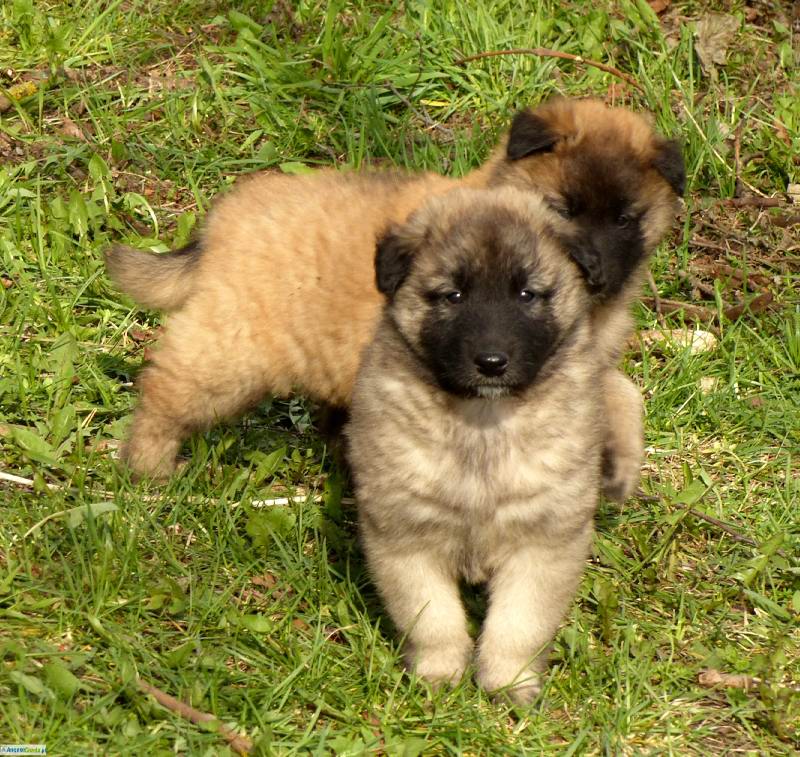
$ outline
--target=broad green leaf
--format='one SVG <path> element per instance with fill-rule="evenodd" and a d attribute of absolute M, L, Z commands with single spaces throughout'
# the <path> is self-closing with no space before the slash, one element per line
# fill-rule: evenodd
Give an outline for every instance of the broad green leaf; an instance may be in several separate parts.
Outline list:
<path fill-rule="evenodd" d="M 707 489 L 706 485 L 699 479 L 695 479 L 676 495 L 674 499 L 675 504 L 693 505 L 699 501 L 703 496 Z"/>
<path fill-rule="evenodd" d="M 242 627 L 247 629 L 255 633 L 260 633 L 265 634 L 270 632 L 274 626 L 273 622 L 267 617 L 262 614 L 249 614 L 238 617 L 238 624 Z"/>
<path fill-rule="evenodd" d="M 81 682 L 61 661 L 54 660 L 44 666 L 45 679 L 52 690 L 64 698 L 70 698 L 81 688 Z"/>
<path fill-rule="evenodd" d="M 11 437 L 15 444 L 22 450 L 26 457 L 35 462 L 56 467 L 58 466 L 57 456 L 52 446 L 42 438 L 34 431 L 29 428 L 21 427 L 11 427 Z"/>
<path fill-rule="evenodd" d="M 171 668 L 179 668 L 184 666 L 191 656 L 196 646 L 194 641 L 190 640 L 182 644 L 168 652 L 164 655 L 164 661 L 167 666 Z"/>
<path fill-rule="evenodd" d="M 74 508 L 66 512 L 67 518 L 67 524 L 70 528 L 74 528 L 83 523 L 90 518 L 94 518 L 105 513 L 118 511 L 119 507 L 113 502 L 104 501 L 104 502 L 91 503 L 86 505 Z"/>
<path fill-rule="evenodd" d="M 266 546 L 270 544 L 274 536 L 284 536 L 291 532 L 294 527 L 296 519 L 294 513 L 276 505 L 251 514 L 246 525 L 246 530 L 256 546 Z"/>
<path fill-rule="evenodd" d="M 279 164 L 280 170 L 284 173 L 292 175 L 301 175 L 314 173 L 314 169 L 300 162 L 295 162 L 291 161 Z"/>
<path fill-rule="evenodd" d="M 45 686 L 43 682 L 36 677 L 23 673 L 20 671 L 13 670 L 8 674 L 10 679 L 22 687 L 32 695 L 48 700 L 53 700 L 55 696 L 52 690 Z"/>

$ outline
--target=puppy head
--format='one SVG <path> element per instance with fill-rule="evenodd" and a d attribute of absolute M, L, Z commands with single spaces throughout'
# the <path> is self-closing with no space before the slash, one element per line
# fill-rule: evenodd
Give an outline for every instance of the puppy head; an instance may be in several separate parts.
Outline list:
<path fill-rule="evenodd" d="M 404 225 L 390 230 L 378 242 L 376 261 L 377 286 L 388 298 L 388 314 L 407 346 L 430 375 L 444 390 L 462 397 L 493 397 L 519 393 L 533 384 L 546 364 L 562 349 L 566 349 L 578 327 L 587 328 L 591 298 L 580 271 L 555 239 L 550 222 L 557 219 L 536 194 L 505 188 L 497 190 L 457 190 L 431 200 Z"/>
<path fill-rule="evenodd" d="M 685 190 L 685 168 L 679 144 L 656 135 L 646 118 L 625 109 L 607 107 L 599 101 L 555 99 L 534 110 L 522 111 L 515 117 L 508 136 L 493 164 L 490 184 L 508 184 L 541 192 L 550 206 L 567 221 L 560 228 L 560 236 L 575 260 L 584 270 L 589 284 L 601 298 L 611 298 L 618 294 L 667 231 L 673 219 L 678 199 Z"/>

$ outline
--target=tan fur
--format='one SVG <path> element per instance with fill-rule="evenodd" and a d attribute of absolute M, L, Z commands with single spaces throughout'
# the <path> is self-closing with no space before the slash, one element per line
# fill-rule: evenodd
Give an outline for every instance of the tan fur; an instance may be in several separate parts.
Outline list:
<path fill-rule="evenodd" d="M 293 390 L 334 405 L 348 403 L 360 352 L 373 334 L 382 301 L 375 290 L 372 262 L 375 238 L 390 222 L 403 220 L 428 197 L 461 186 L 507 184 L 539 190 L 549 199 L 559 187 L 559 156 L 564 152 L 633 141 L 645 161 L 653 133 L 644 118 L 623 110 L 611 110 L 596 102 L 559 100 L 536 109 L 568 136 L 553 152 L 508 162 L 503 142 L 484 167 L 457 181 L 429 174 L 411 176 L 371 174 L 356 175 L 323 171 L 306 177 L 258 174 L 241 182 L 215 205 L 206 222 L 195 263 L 178 278 L 165 275 L 180 266 L 165 261 L 148 272 L 145 252 L 125 263 L 125 251 L 118 248 L 108 255 L 109 271 L 120 286 L 143 303 L 173 310 L 155 358 L 140 378 L 141 399 L 123 456 L 136 475 L 169 476 L 184 437 L 243 410 L 267 394 L 283 395 Z M 641 283 L 636 275 L 620 297 L 595 308 L 596 339 L 610 367 L 615 365 L 632 326 L 627 310 Z M 640 438 L 641 419 L 632 426 L 624 422 L 632 413 L 617 403 L 626 393 L 613 391 L 620 378 L 610 373 L 604 380 L 612 386 L 607 417 L 609 424 L 609 460 L 633 453 L 629 438 Z M 663 180 L 650 168 L 653 175 L 641 200 L 648 213 L 648 245 L 654 246 L 668 226 L 675 205 Z M 609 494 L 624 497 L 636 486 L 642 451 L 621 460 L 606 487 Z M 153 290 L 147 293 L 148 276 Z"/>
<path fill-rule="evenodd" d="M 129 466 L 138 475 L 163 476 L 171 474 L 183 439 L 192 432 L 244 411 L 267 394 L 286 395 L 293 389 L 335 405 L 348 403 L 362 348 L 372 334 L 382 301 L 375 287 L 372 263 L 375 240 L 389 221 L 402 221 L 426 197 L 452 188 L 453 181 L 439 176 L 361 175 L 322 171 L 302 178 L 260 173 L 242 182 L 213 208 L 200 239 L 202 249 L 192 271 L 192 295 L 169 319 L 152 361 L 139 378 L 141 398 L 123 454 Z"/>
<path fill-rule="evenodd" d="M 388 308 L 364 357 L 355 388 L 347 432 L 363 541 L 370 570 L 391 617 L 406 640 L 408 662 L 421 677 L 433 683 L 457 681 L 472 659 L 473 647 L 458 589 L 459 578 L 488 584 L 489 607 L 477 647 L 477 680 L 487 691 L 501 690 L 516 703 L 527 703 L 538 693 L 547 649 L 573 597 L 590 546 L 600 478 L 601 414 L 599 375 L 605 368 L 593 347 L 589 297 L 578 269 L 550 237 L 551 214 L 534 193 L 505 190 L 458 191 L 433 201 L 410 220 L 411 233 L 420 240 L 409 277 Z M 552 312 L 564 339 L 538 378 L 522 394 L 491 399 L 464 399 L 443 391 L 428 375 L 420 335 L 428 306 L 424 293 L 436 288 L 438 276 L 469 246 L 469 218 L 488 209 L 505 217 L 509 210 L 538 236 L 537 245 L 519 243 L 514 253 L 552 293 Z M 440 239 L 457 226 L 458 241 L 450 247 Z M 486 254 L 475 241 L 473 254 Z"/>
<path fill-rule="evenodd" d="M 148 308 L 169 312 L 181 308 L 189 298 L 194 288 L 194 264 L 198 258 L 190 249 L 167 255 L 142 251 L 118 244 L 105 254 L 106 267 L 109 274 L 119 287 L 139 303 Z"/>

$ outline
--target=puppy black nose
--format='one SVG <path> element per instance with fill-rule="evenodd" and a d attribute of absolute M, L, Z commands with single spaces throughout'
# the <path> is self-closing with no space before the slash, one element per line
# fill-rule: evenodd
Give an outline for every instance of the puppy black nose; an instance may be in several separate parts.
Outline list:
<path fill-rule="evenodd" d="M 475 355 L 474 361 L 480 373 L 487 376 L 498 376 L 504 374 L 509 362 L 509 358 L 507 354 L 500 352 L 483 352 Z"/>

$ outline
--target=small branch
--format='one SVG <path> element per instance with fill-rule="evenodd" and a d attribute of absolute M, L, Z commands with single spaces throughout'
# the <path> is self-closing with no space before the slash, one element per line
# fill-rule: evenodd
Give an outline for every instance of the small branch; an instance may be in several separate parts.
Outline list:
<path fill-rule="evenodd" d="M 762 208 L 783 207 L 787 205 L 784 199 L 777 197 L 769 197 L 748 196 L 739 198 L 731 198 L 720 200 L 721 204 L 730 207 L 751 207 Z"/>
<path fill-rule="evenodd" d="M 609 65 L 580 56 L 542 47 L 538 48 L 521 48 L 505 50 L 488 51 L 465 57 L 456 61 L 456 65 L 461 66 L 468 62 L 491 57 L 507 55 L 530 55 L 538 57 L 558 58 L 593 67 L 617 77 L 639 90 L 644 92 L 644 87 L 633 77 Z"/>
<path fill-rule="evenodd" d="M 758 543 L 754 540 L 740 533 L 732 526 L 712 516 L 706 514 L 693 508 L 689 508 L 689 512 L 692 516 L 702 520 L 714 526 L 729 535 L 734 541 L 754 547 L 758 547 Z"/>
<path fill-rule="evenodd" d="M 660 299 L 660 309 L 662 314 L 667 315 L 682 312 L 692 320 L 704 323 L 713 322 L 716 318 L 716 312 L 709 308 L 677 301 Z M 655 311 L 655 303 L 654 298 L 648 297 L 643 297 L 642 302 Z"/>
<path fill-rule="evenodd" d="M 727 308 L 723 311 L 725 316 L 729 320 L 736 320 L 744 313 L 749 311 L 752 314 L 760 312 L 767 308 L 773 302 L 773 294 L 766 292 L 738 305 L 732 306 Z"/>
<path fill-rule="evenodd" d="M 677 301 L 661 299 L 658 304 L 660 308 L 660 314 L 666 315 L 683 312 L 686 318 L 704 324 L 713 323 L 719 320 L 718 315 L 715 311 L 707 307 Z M 773 302 L 773 295 L 767 292 L 757 296 L 746 302 L 736 305 L 726 307 L 723 311 L 724 317 L 729 320 L 735 320 L 745 313 L 756 314 L 766 309 Z M 652 297 L 642 297 L 641 301 L 656 312 L 656 300 Z"/>
<path fill-rule="evenodd" d="M 247 738 L 239 735 L 220 722 L 218 718 L 211 714 L 202 712 L 162 691 L 139 678 L 137 685 L 140 690 L 154 697 L 159 704 L 183 718 L 197 724 L 214 721 L 218 723 L 217 731 L 237 754 L 248 755 L 253 748 L 252 742 Z"/>
<path fill-rule="evenodd" d="M 34 480 L 1 471 L 0 472 L 0 481 L 4 481 L 26 487 L 33 487 L 35 484 Z M 54 491 L 63 488 L 55 484 L 46 483 L 47 488 Z"/>
<path fill-rule="evenodd" d="M 690 515 L 706 522 L 727 534 L 735 541 L 753 547 L 758 547 L 758 543 L 749 537 L 743 535 L 731 525 L 712 516 L 706 514 L 692 507 L 686 507 L 685 509 Z M 638 488 L 634 495 L 638 500 L 654 503 L 664 503 L 665 501 L 659 496 L 648 495 Z"/>
<path fill-rule="evenodd" d="M 744 674 L 731 674 L 718 671 L 714 669 L 707 669 L 700 672 L 698 676 L 698 683 L 705 687 L 712 688 L 716 687 L 739 688 L 746 691 L 754 688 L 766 682 L 762 679 Z M 784 685 L 777 684 L 780 688 L 795 692 L 800 692 L 800 686 L 793 684 Z"/>
<path fill-rule="evenodd" d="M 30 479 L 0 471 L 0 481 L 5 481 L 23 486 L 30 487 L 34 486 L 34 481 Z"/>
<path fill-rule="evenodd" d="M 647 272 L 647 282 L 653 296 L 653 308 L 658 318 L 659 322 L 663 323 L 662 305 L 660 295 L 654 278 L 652 273 L 649 269 Z"/>
<path fill-rule="evenodd" d="M 724 246 L 701 237 L 695 234 L 690 240 L 689 245 L 697 247 L 702 247 L 727 253 L 729 250 Z"/>

